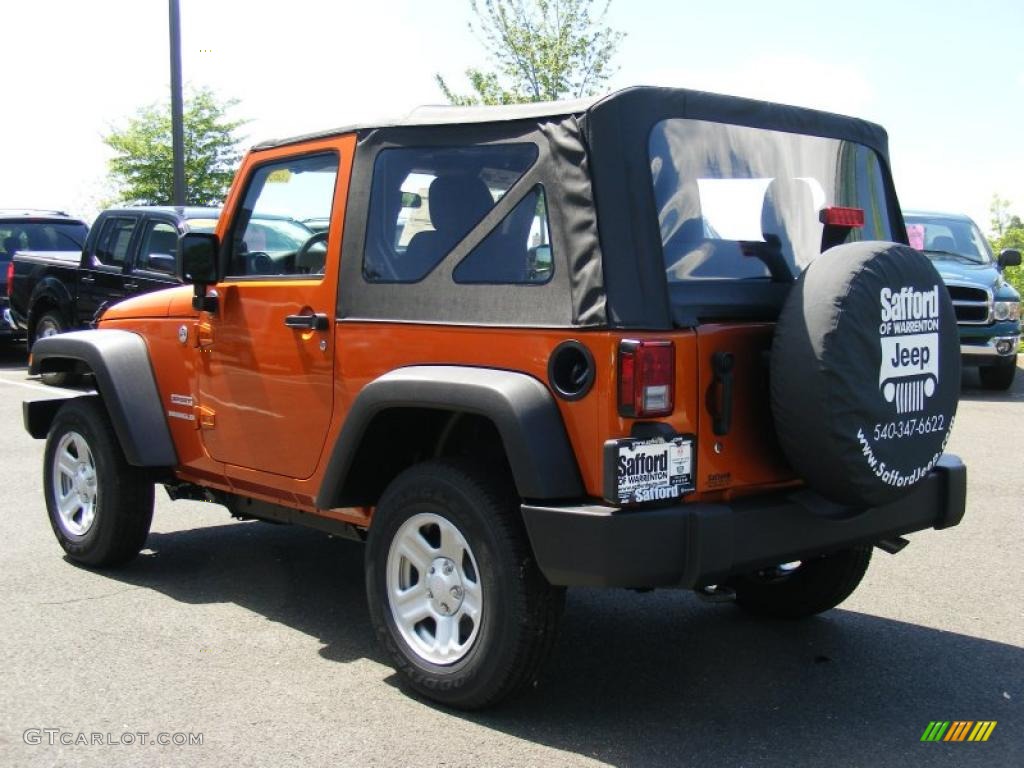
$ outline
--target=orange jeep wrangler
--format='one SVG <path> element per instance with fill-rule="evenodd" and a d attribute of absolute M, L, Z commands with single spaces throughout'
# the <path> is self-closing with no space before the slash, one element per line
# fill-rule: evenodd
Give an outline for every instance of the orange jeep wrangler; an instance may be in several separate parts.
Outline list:
<path fill-rule="evenodd" d="M 221 503 L 236 517 L 301 524 L 366 541 L 366 587 L 372 626 L 404 681 L 418 693 L 456 708 L 486 707 L 534 681 L 553 641 L 567 586 L 691 588 L 766 616 L 805 617 L 840 604 L 860 582 L 875 546 L 895 553 L 905 533 L 959 524 L 965 509 L 966 469 L 944 452 L 959 399 L 960 361 L 955 312 L 929 259 L 909 247 L 888 165 L 886 134 L 876 124 L 820 112 L 678 89 L 632 88 L 594 101 L 487 108 L 424 108 L 392 123 L 356 126 L 258 145 L 244 158 L 214 234 L 185 233 L 178 244 L 180 287 L 127 300 L 107 310 L 95 329 L 38 340 L 30 372 L 85 371 L 94 378 L 94 394 L 24 404 L 25 428 L 46 443 L 43 488 L 52 529 L 70 558 L 97 568 L 125 563 L 145 546 L 157 483 L 172 497 Z M 298 247 L 276 229 L 318 219 L 328 222 Z"/>

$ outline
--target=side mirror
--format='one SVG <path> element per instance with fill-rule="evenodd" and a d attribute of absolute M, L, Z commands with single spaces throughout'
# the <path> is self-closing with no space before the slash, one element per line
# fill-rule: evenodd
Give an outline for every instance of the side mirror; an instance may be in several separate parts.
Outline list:
<path fill-rule="evenodd" d="M 528 275 L 530 279 L 539 282 L 545 281 L 552 272 L 552 253 L 551 246 L 546 244 L 536 246 L 528 251 Z"/>
<path fill-rule="evenodd" d="M 1010 266 L 1020 266 L 1022 261 L 1020 251 L 1015 249 L 1003 249 L 999 255 L 998 260 L 998 264 L 1001 269 Z"/>
<path fill-rule="evenodd" d="M 199 311 L 216 312 L 216 297 L 206 295 L 206 286 L 219 282 L 220 277 L 218 259 L 219 243 L 216 234 L 191 232 L 180 237 L 178 243 L 177 266 L 177 276 L 183 283 L 195 285 L 195 295 L 193 299 L 193 308 Z"/>

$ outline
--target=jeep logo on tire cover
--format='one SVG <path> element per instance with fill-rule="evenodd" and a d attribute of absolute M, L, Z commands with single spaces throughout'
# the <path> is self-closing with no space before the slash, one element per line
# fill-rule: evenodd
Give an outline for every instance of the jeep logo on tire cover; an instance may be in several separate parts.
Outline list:
<path fill-rule="evenodd" d="M 939 289 L 937 285 L 927 291 L 920 291 L 907 287 L 897 290 L 886 287 L 880 290 L 881 324 L 879 329 L 881 348 L 881 363 L 879 373 L 879 387 L 886 401 L 894 404 L 899 414 L 924 411 L 926 400 L 936 392 L 939 374 Z"/>

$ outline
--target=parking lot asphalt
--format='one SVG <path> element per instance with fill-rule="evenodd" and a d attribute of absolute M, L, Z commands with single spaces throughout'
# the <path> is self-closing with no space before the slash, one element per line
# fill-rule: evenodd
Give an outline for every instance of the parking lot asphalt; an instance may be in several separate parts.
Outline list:
<path fill-rule="evenodd" d="M 950 449 L 969 464 L 968 512 L 959 528 L 915 534 L 906 550 L 894 557 L 877 550 L 863 585 L 841 608 L 803 622 L 753 620 L 731 605 L 707 604 L 690 592 L 571 590 L 552 661 L 538 687 L 498 710 L 480 714 L 452 713 L 404 693 L 374 643 L 365 606 L 361 545 L 290 527 L 235 521 L 220 507 L 158 497 L 153 529 L 143 555 L 124 569 L 94 573 L 66 561 L 48 526 L 41 489 L 42 442 L 32 440 L 21 427 L 20 402 L 53 395 L 54 391 L 26 378 L 21 350 L 0 350 L 0 541 L 0 765 L 379 766 L 745 766 L 1024 765 L 1024 370 L 1009 394 L 986 394 L 968 372 Z M 992 720 L 998 723 L 986 743 L 921 743 L 922 732 L 934 720 Z M 161 734 L 201 734 L 202 744 L 151 744 Z"/>

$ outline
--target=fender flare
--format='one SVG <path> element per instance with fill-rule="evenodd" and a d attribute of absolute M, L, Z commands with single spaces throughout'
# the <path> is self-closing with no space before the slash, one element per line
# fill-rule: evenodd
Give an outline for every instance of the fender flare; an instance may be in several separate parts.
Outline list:
<path fill-rule="evenodd" d="M 73 297 L 66 284 L 53 275 L 46 275 L 34 286 L 28 301 L 26 311 L 26 323 L 30 331 L 34 336 L 34 324 L 38 319 L 39 310 L 38 305 L 41 300 L 48 300 L 55 305 L 64 318 L 73 323 L 74 319 L 71 312 L 74 302 Z"/>
<path fill-rule="evenodd" d="M 37 374 L 66 369 L 68 361 L 83 362 L 94 374 L 97 387 L 129 465 L 145 467 L 168 467 L 178 465 L 177 456 L 153 373 L 146 344 L 139 335 L 126 331 L 109 329 L 70 332 L 40 339 L 33 345 L 29 374 Z M 36 438 L 45 437 L 57 409 L 51 401 L 24 402 L 23 410 L 26 429 Z"/>
<path fill-rule="evenodd" d="M 577 463 L 557 405 L 545 385 L 533 377 L 520 372 L 463 366 L 412 366 L 394 370 L 368 383 L 356 397 L 332 451 L 316 501 L 318 508 L 327 509 L 343 505 L 342 490 L 367 428 L 377 414 L 392 408 L 427 408 L 478 415 L 491 419 L 500 434 L 520 496 L 529 499 L 580 498 L 584 493 Z"/>

